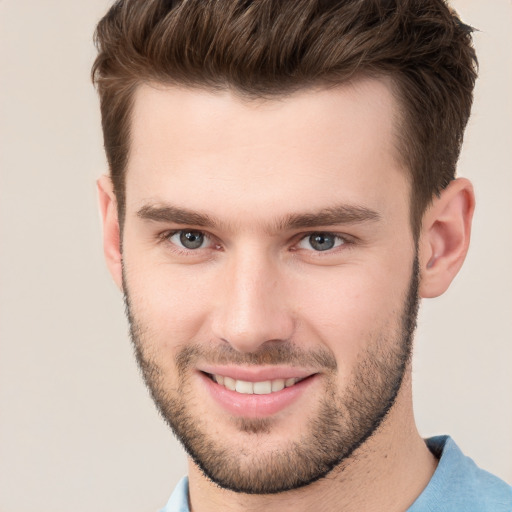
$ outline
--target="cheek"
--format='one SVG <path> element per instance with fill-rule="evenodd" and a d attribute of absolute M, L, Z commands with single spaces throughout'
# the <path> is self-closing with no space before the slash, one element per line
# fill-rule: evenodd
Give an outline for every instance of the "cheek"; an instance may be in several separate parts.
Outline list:
<path fill-rule="evenodd" d="M 302 297 L 298 314 L 303 331 L 302 337 L 320 340 L 331 351 L 335 354 L 341 374 L 352 368 L 361 352 L 368 349 L 370 344 L 389 338 L 393 341 L 394 335 L 400 324 L 405 294 L 408 287 L 409 277 L 402 269 L 399 273 L 385 270 L 381 266 L 373 271 L 371 267 L 330 269 L 329 279 L 304 280 L 296 285 L 294 293 L 297 297 Z"/>
<path fill-rule="evenodd" d="M 208 279 L 193 266 L 181 267 L 144 258 L 132 253 L 131 257 L 125 259 L 125 280 L 130 299 L 132 314 L 139 325 L 143 327 L 146 334 L 144 340 L 145 344 L 150 344 L 153 350 L 174 354 L 181 347 L 192 340 L 207 341 L 211 338 L 204 328 L 208 311 L 205 301 L 210 300 L 215 292 Z"/>

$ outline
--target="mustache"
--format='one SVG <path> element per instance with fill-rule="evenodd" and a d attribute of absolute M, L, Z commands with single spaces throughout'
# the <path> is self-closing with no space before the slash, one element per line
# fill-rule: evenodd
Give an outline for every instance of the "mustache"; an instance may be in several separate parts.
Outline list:
<path fill-rule="evenodd" d="M 245 353 L 237 351 L 227 343 L 218 346 L 194 344 L 183 347 L 175 356 L 175 362 L 179 373 L 184 374 L 186 370 L 197 365 L 199 361 L 211 364 L 224 365 L 251 366 L 284 365 L 327 370 L 334 372 L 337 368 L 336 360 L 332 352 L 323 347 L 308 351 L 300 349 L 289 341 L 276 342 L 261 347 L 257 352 Z"/>

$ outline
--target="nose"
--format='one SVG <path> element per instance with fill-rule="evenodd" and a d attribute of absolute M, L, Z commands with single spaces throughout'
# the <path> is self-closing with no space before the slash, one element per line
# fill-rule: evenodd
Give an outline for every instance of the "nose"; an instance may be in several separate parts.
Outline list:
<path fill-rule="evenodd" d="M 291 339 L 294 328 L 294 320 L 288 305 L 285 280 L 278 269 L 279 265 L 269 257 L 248 250 L 243 254 L 238 254 L 226 261 L 223 270 L 222 282 L 219 287 L 219 293 L 212 324 L 213 333 L 216 338 L 228 343 L 239 352 L 250 353 L 256 352 L 265 343 L 284 341 Z"/>

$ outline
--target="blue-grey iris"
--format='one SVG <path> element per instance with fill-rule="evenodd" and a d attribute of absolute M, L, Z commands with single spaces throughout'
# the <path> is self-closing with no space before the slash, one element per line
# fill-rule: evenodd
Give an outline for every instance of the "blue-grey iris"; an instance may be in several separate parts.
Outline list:
<path fill-rule="evenodd" d="M 196 231 L 182 231 L 180 234 L 180 241 L 183 246 L 188 249 L 196 249 L 200 247 L 203 243 L 204 239 L 204 235 L 200 232 Z"/>
<path fill-rule="evenodd" d="M 317 251 L 323 251 L 328 250 L 333 248 L 335 244 L 335 238 L 333 235 L 326 233 L 318 233 L 310 236 L 309 241 L 311 247 Z"/>

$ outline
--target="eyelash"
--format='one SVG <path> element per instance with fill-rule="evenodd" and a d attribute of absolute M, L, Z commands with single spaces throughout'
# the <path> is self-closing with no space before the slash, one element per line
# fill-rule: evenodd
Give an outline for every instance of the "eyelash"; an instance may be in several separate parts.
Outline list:
<path fill-rule="evenodd" d="M 168 245 L 172 246 L 172 250 L 179 255 L 188 256 L 192 256 L 200 250 L 198 249 L 195 250 L 182 247 L 171 241 L 172 236 L 181 233 L 192 232 L 199 233 L 203 235 L 205 239 L 212 241 L 213 237 L 203 231 L 191 229 L 182 229 L 176 230 L 163 232 L 158 235 L 159 241 Z M 220 249 L 220 244 L 215 244 L 215 248 Z M 202 247 L 200 249 L 205 249 Z"/>
<path fill-rule="evenodd" d="M 355 237 L 343 234 L 339 234 L 327 231 L 312 231 L 307 233 L 302 233 L 297 236 L 291 251 L 297 251 L 302 249 L 297 247 L 300 243 L 313 235 L 324 235 L 334 237 L 337 241 L 341 240 L 340 244 L 324 251 L 316 251 L 312 249 L 303 249 L 321 258 L 322 254 L 329 255 L 334 254 L 341 250 L 347 250 L 356 243 Z M 181 230 L 166 231 L 158 235 L 159 240 L 172 246 L 173 250 L 180 255 L 189 256 L 193 255 L 201 249 L 205 249 L 210 247 L 201 247 L 197 249 L 188 249 L 180 246 L 170 240 L 175 235 L 179 233 L 194 232 L 201 234 L 214 245 L 214 248 L 218 250 L 222 248 L 220 244 L 214 244 L 214 237 L 203 231 L 191 229 L 179 229 Z"/>

